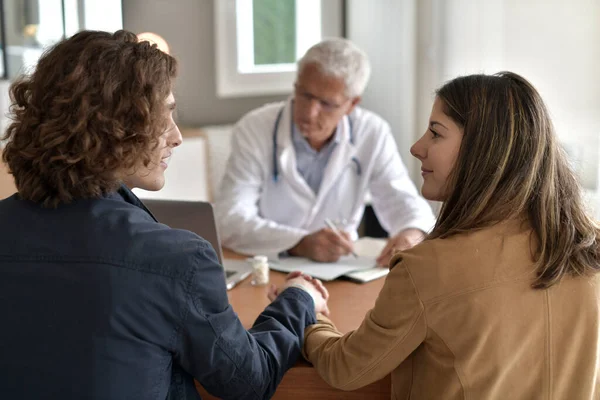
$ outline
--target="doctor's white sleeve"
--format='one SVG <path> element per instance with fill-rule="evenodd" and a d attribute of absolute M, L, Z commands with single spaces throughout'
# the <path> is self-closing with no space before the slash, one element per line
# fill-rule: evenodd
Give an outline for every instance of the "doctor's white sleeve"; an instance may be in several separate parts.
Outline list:
<path fill-rule="evenodd" d="M 259 115 L 250 115 L 245 117 L 235 126 L 232 139 L 232 150 L 215 204 L 216 215 L 222 246 L 243 254 L 255 255 L 262 254 L 273 256 L 291 248 L 310 232 L 300 229 L 280 224 L 274 221 L 263 218 L 259 215 L 259 201 L 263 187 L 265 178 L 269 173 L 272 162 L 272 150 L 271 133 L 272 127 L 259 120 Z"/>
<path fill-rule="evenodd" d="M 435 217 L 429 204 L 419 193 L 409 175 L 406 167 L 402 161 L 388 124 L 384 123 L 382 127 L 385 138 L 380 143 L 376 152 L 380 156 L 374 157 L 375 163 L 372 173 L 372 178 L 369 187 L 372 197 L 372 204 L 376 215 L 383 228 L 392 236 L 406 229 L 415 228 L 427 232 L 431 231 L 435 223 Z"/>

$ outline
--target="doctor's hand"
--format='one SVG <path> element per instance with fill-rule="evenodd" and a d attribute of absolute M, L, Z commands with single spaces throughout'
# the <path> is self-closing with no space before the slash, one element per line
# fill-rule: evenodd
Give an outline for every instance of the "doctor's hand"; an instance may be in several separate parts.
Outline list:
<path fill-rule="evenodd" d="M 349 254 L 353 251 L 353 244 L 347 232 L 341 231 L 339 235 L 330 228 L 325 228 L 303 237 L 295 246 L 288 250 L 289 254 L 295 256 L 306 257 L 319 262 L 336 262 L 341 256 Z"/>
<path fill-rule="evenodd" d="M 409 249 L 421 242 L 425 238 L 425 233 L 419 229 L 411 228 L 405 230 L 390 238 L 382 251 L 376 260 L 378 265 L 383 266 L 388 266 L 390 259 L 395 252 Z"/>
<path fill-rule="evenodd" d="M 315 313 L 321 313 L 326 316 L 329 316 L 329 311 L 327 303 L 330 294 L 319 279 L 314 278 L 299 271 L 289 273 L 283 285 L 279 289 L 275 285 L 271 285 L 268 292 L 268 297 L 272 302 L 281 292 L 290 287 L 296 287 L 307 292 L 313 299 L 315 306 Z"/>

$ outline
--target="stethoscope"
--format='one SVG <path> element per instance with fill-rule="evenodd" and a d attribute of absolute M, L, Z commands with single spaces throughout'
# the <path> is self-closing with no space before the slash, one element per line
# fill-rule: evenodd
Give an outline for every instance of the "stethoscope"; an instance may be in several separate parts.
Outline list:
<path fill-rule="evenodd" d="M 279 126 L 280 121 L 285 107 L 282 107 L 279 111 L 274 125 L 272 137 L 273 145 L 273 181 L 277 184 L 279 177 L 279 171 L 277 159 L 277 134 Z M 349 139 L 351 144 L 354 145 L 353 126 L 351 118 L 348 118 L 349 132 Z M 354 155 L 351 160 L 356 166 L 356 172 L 358 176 L 361 176 L 362 169 L 359 161 Z M 293 120 L 294 119 L 290 118 L 290 133 L 293 128 Z"/>

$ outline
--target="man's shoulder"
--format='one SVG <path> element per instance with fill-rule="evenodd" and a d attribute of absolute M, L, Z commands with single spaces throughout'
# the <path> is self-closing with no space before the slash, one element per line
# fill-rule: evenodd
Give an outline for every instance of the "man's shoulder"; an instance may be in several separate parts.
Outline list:
<path fill-rule="evenodd" d="M 147 276 L 153 276 L 164 282 L 181 282 L 186 287 L 194 285 L 196 292 L 200 290 L 214 293 L 225 292 L 225 282 L 223 278 L 223 270 L 216 251 L 208 241 L 195 233 L 184 229 L 176 229 L 156 221 L 143 209 L 131 204 L 124 203 L 120 210 L 113 212 L 112 222 L 103 226 L 101 236 L 108 237 L 98 250 L 106 254 L 110 254 L 114 261 L 113 266 L 137 272 Z"/>
<path fill-rule="evenodd" d="M 390 130 L 390 125 L 382 116 L 370 110 L 360 107 L 356 107 L 349 116 L 350 121 L 354 130 L 358 132 L 364 132 L 370 135 L 382 135 L 388 133 Z"/>
<path fill-rule="evenodd" d="M 0 245 L 3 255 L 18 260 L 23 260 L 31 258 L 61 260 L 65 262 L 98 263 L 110 265 L 173 277 L 187 273 L 195 267 L 218 263 L 215 253 L 208 242 L 192 232 L 174 229 L 155 221 L 149 213 L 136 205 L 127 202 L 115 195 L 93 199 L 84 199 L 52 209 L 46 208 L 14 197 L 0 203 L 0 221 L 14 228 L 0 235 Z"/>
<path fill-rule="evenodd" d="M 256 140 L 262 137 L 265 138 L 269 136 L 263 133 L 270 132 L 274 129 L 275 121 L 279 112 L 285 106 L 285 102 L 276 102 L 272 103 L 268 103 L 258 108 L 252 110 L 245 114 L 235 125 L 233 134 L 238 140 L 243 137 L 249 140 Z M 270 127 L 267 129 L 264 127 Z"/>
<path fill-rule="evenodd" d="M 358 121 L 363 122 L 372 123 L 389 124 L 382 116 L 375 112 L 371 110 L 361 107 L 357 106 L 350 115 L 350 118 L 354 121 Z"/>
<path fill-rule="evenodd" d="M 168 226 L 155 221 L 148 212 L 134 205 L 118 201 L 108 205 L 106 200 L 99 203 L 94 224 L 96 228 L 93 233 L 99 250 L 112 255 L 113 260 L 121 260 L 123 264 L 135 269 L 142 269 L 146 272 L 174 277 L 188 273 L 186 266 L 191 268 L 203 264 L 218 263 L 215 252 L 209 242 L 192 232 L 185 230 L 173 229 Z"/>
<path fill-rule="evenodd" d="M 259 120 L 264 123 L 264 118 L 272 117 L 275 118 L 279 111 L 282 110 L 286 103 L 281 101 L 279 102 L 275 102 L 267 103 L 246 113 L 240 120 L 239 122 L 249 122 Z"/>

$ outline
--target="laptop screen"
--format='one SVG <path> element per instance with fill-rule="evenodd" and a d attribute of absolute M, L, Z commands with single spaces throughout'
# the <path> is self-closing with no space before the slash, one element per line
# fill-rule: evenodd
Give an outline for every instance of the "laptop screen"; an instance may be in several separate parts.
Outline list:
<path fill-rule="evenodd" d="M 212 205 L 209 202 L 147 199 L 142 201 L 158 221 L 176 229 L 184 229 L 195 233 L 209 242 L 212 246 L 217 254 L 220 264 L 223 265 L 223 257 L 213 209 Z"/>

